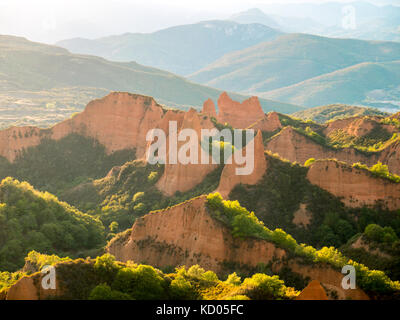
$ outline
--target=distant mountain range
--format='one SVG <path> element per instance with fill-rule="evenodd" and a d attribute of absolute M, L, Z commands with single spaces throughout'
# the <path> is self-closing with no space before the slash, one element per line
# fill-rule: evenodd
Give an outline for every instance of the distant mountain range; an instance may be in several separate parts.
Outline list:
<path fill-rule="evenodd" d="M 308 3 L 272 4 L 260 5 L 260 8 L 256 8 L 241 12 L 231 16 L 227 19 L 241 23 L 259 23 L 279 29 L 285 32 L 298 32 L 333 37 L 354 38 L 368 40 L 400 41 L 400 7 L 391 5 L 376 5 L 365 2 L 356 2 L 348 3 L 331 2 L 322 4 Z M 354 20 L 354 25 L 347 23 L 351 20 Z"/>
<path fill-rule="evenodd" d="M 329 104 L 332 100 L 338 103 L 358 104 L 361 102 L 366 105 L 370 105 L 374 106 L 374 102 L 378 102 L 374 97 L 374 93 L 381 91 L 385 92 L 385 89 L 400 86 L 400 60 L 397 61 L 376 63 L 366 62 L 306 80 L 296 84 L 261 94 L 262 97 L 290 102 L 303 104 L 309 106 L 316 106 Z M 390 95 L 387 93 L 385 101 L 389 103 L 396 103 L 395 98 L 390 98 Z"/>
<path fill-rule="evenodd" d="M 366 102 L 370 92 L 378 90 L 387 90 L 396 88 L 399 84 L 397 69 L 400 58 L 400 43 L 390 42 L 365 41 L 352 39 L 338 39 L 302 34 L 288 34 L 280 36 L 277 40 L 262 43 L 246 49 L 225 55 L 207 67 L 189 76 L 191 80 L 222 89 L 257 94 L 266 97 L 278 98 L 282 101 L 293 103 L 293 101 L 300 102 L 309 107 L 335 103 L 362 104 Z M 380 63 L 386 63 L 383 67 Z M 392 62 L 390 66 L 386 64 Z"/>
<path fill-rule="evenodd" d="M 242 24 L 230 21 L 221 21 L 215 20 L 186 25 L 177 26 L 146 34 L 142 33 L 129 33 L 92 40 L 79 38 L 61 41 L 56 44 L 74 53 L 89 54 L 100 56 L 113 61 L 131 61 L 165 70 L 181 75 L 188 75 L 206 66 L 227 53 L 245 48 L 259 43 L 277 38 L 282 32 L 258 23 Z"/>
<path fill-rule="evenodd" d="M 1 114 L 0 127 L 5 127 L 9 125 L 24 125 L 28 124 L 46 126 L 64 119 L 81 110 L 91 99 L 103 97 L 111 91 L 125 91 L 147 95 L 154 96 L 158 102 L 170 107 L 188 108 L 192 106 L 200 108 L 205 100 L 211 98 L 216 100 L 222 91 L 205 86 L 193 83 L 183 78 L 159 69 L 143 66 L 134 62 L 113 62 L 94 56 L 72 54 L 63 48 L 31 42 L 23 38 L 8 36 L 0 36 L 0 110 Z M 274 110 L 289 113 L 302 109 L 302 107 L 261 99 L 260 101 L 265 111 Z M 242 101 L 246 96 L 232 93 L 232 97 Z"/>

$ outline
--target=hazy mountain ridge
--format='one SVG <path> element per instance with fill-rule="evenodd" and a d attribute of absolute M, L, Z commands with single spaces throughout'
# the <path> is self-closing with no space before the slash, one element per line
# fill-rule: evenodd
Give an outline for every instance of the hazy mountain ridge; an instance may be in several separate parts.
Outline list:
<path fill-rule="evenodd" d="M 113 61 L 135 61 L 141 64 L 166 70 L 181 75 L 187 75 L 200 69 L 227 53 L 245 48 L 261 42 L 274 39 L 283 32 L 255 23 L 242 25 L 232 21 L 222 21 L 214 20 L 185 25 L 172 27 L 148 34 L 129 33 L 92 40 L 82 39 L 70 39 L 57 42 L 58 45 L 76 53 L 97 55 Z"/>
<path fill-rule="evenodd" d="M 383 93 L 389 88 L 398 88 L 400 85 L 400 61 L 376 63 L 368 62 L 359 64 L 303 81 L 294 85 L 274 90 L 260 95 L 260 96 L 271 99 L 276 99 L 292 103 L 303 104 L 312 107 L 329 104 L 332 100 L 337 103 L 358 104 L 367 105 L 375 103 L 380 101 L 369 97 L 374 90 L 379 90 Z"/>
<path fill-rule="evenodd" d="M 285 92 L 285 88 L 316 78 L 315 82 L 308 89 L 312 90 L 321 95 L 320 101 L 307 100 L 308 94 L 313 91 L 304 92 L 304 102 L 308 107 L 334 103 L 361 104 L 365 99 L 366 92 L 378 89 L 395 87 L 398 79 L 390 68 L 385 72 L 389 72 L 391 81 L 385 77 L 377 79 L 380 83 L 375 86 L 375 82 L 364 78 L 367 69 L 371 69 L 372 63 L 397 61 L 400 57 L 400 43 L 368 41 L 349 39 L 338 39 L 302 34 L 287 34 L 269 42 L 265 42 L 243 50 L 228 54 L 202 70 L 191 75 L 188 79 L 223 89 L 257 94 L 274 90 Z M 324 98 L 324 92 L 319 90 L 319 85 L 323 84 L 322 80 L 325 75 L 332 74 L 346 68 L 353 73 L 347 80 L 354 86 L 352 92 L 353 98 L 349 100 L 349 88 L 345 87 L 346 92 L 336 91 L 337 98 L 327 94 Z M 382 70 L 375 64 L 376 74 L 371 70 L 369 76 L 373 78 L 381 76 Z M 290 98 L 282 94 L 281 99 L 290 103 Z M 360 77 L 365 83 L 365 87 L 361 86 L 359 82 Z M 370 65 L 360 63 L 371 63 Z M 393 62 L 394 66 L 398 64 Z"/>
<path fill-rule="evenodd" d="M 111 62 L 99 57 L 73 54 L 62 48 L 31 42 L 23 38 L 6 36 L 0 36 L 0 107 L 4 115 L 4 122 L 0 123 L 4 127 L 15 123 L 35 125 L 39 123 L 50 125 L 58 121 L 69 117 L 74 113 L 81 110 L 87 103 L 95 98 L 99 98 L 111 91 L 126 91 L 140 93 L 157 97 L 158 101 L 170 107 L 188 108 L 190 106 L 200 108 L 203 102 L 210 97 L 217 98 L 222 91 L 193 83 L 183 78 L 162 70 L 143 66 L 133 62 Z M 290 113 L 302 108 L 261 99 L 261 103 L 267 112 L 270 108 Z M 241 96 L 233 94 L 235 98 L 242 100 Z"/>
<path fill-rule="evenodd" d="M 309 33 L 317 35 L 332 37 L 352 38 L 368 40 L 400 41 L 399 18 L 400 20 L 400 7 L 391 5 L 379 5 L 358 1 L 345 3 L 333 2 L 320 4 L 316 3 L 266 4 L 259 6 L 263 10 L 257 9 L 253 9 L 238 13 L 229 18 L 239 22 L 244 21 L 247 23 L 256 22 L 263 23 L 268 26 L 272 23 L 274 25 L 278 24 L 277 28 L 285 32 L 294 32 Z M 349 20 L 352 24 L 354 20 L 354 25 L 349 25 Z"/>

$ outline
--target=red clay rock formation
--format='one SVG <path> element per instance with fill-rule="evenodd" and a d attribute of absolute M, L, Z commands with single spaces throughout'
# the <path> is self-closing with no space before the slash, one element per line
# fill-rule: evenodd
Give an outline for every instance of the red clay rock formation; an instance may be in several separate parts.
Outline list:
<path fill-rule="evenodd" d="M 400 175 L 400 141 L 397 141 L 391 144 L 379 153 L 377 161 L 375 161 L 375 164 L 378 160 L 380 161 L 384 164 L 388 165 L 389 170 L 393 173 L 399 175 Z"/>
<path fill-rule="evenodd" d="M 211 117 L 217 117 L 216 110 L 214 102 L 210 99 L 209 99 L 205 101 L 203 105 L 202 113 Z"/>
<path fill-rule="evenodd" d="M 373 206 L 378 203 L 390 210 L 396 210 L 400 208 L 400 184 L 396 183 L 384 178 L 376 178 L 368 171 L 361 169 L 353 168 L 343 163 L 332 160 L 321 160 L 313 163 L 308 170 L 307 177 L 310 182 L 340 198 L 345 205 L 350 207 Z"/>
<path fill-rule="evenodd" d="M 252 239 L 242 240 L 232 237 L 230 230 L 211 217 L 205 205 L 206 197 L 202 196 L 188 201 L 168 209 L 159 212 L 151 213 L 135 221 L 129 240 L 125 244 L 117 243 L 110 243 L 107 249 L 117 260 L 124 261 L 130 260 L 141 261 L 160 267 L 170 265 L 184 265 L 189 266 L 197 264 L 208 270 L 220 272 L 224 261 L 234 261 L 240 264 L 251 266 L 255 266 L 260 262 L 268 263 L 275 257 L 279 259 L 286 255 L 284 250 L 277 248 L 271 243 L 261 240 Z"/>
<path fill-rule="evenodd" d="M 201 134 L 201 129 L 211 129 L 215 127 L 208 117 L 204 118 L 199 116 L 199 115 L 193 108 L 185 114 L 181 125 L 178 129 L 178 135 L 181 130 L 188 128 L 196 130 L 198 140 L 196 140 L 198 151 L 198 155 L 197 164 L 192 163 L 186 164 L 181 164 L 179 160 L 176 164 L 170 164 L 167 158 L 167 160 L 163 175 L 156 184 L 156 187 L 165 194 L 169 196 L 174 195 L 177 191 L 184 192 L 193 188 L 202 181 L 206 176 L 208 174 L 218 166 L 211 163 L 211 159 L 209 159 L 209 164 L 201 164 L 201 148 L 200 144 Z M 178 151 L 181 146 L 187 143 L 186 141 L 184 142 L 178 142 Z M 167 157 L 168 159 L 169 145 L 167 141 Z"/>
<path fill-rule="evenodd" d="M 357 151 L 353 148 L 334 149 L 326 147 L 315 142 L 311 139 L 296 131 L 296 130 L 289 126 L 281 130 L 281 132 L 271 139 L 266 145 L 266 149 L 278 154 L 283 158 L 302 164 L 307 160 L 311 158 L 320 159 L 336 159 L 351 164 L 358 162 L 371 166 L 380 161 L 388 166 L 391 173 L 400 174 L 400 142 L 398 141 L 391 144 L 382 151 L 373 153 L 367 155 Z"/>
<path fill-rule="evenodd" d="M 338 130 L 341 130 L 350 135 L 358 137 L 364 136 L 371 132 L 374 128 L 378 126 L 383 128 L 387 130 L 388 132 L 393 133 L 399 131 L 394 125 L 381 124 L 381 117 L 375 117 L 357 116 L 328 122 L 324 131 L 325 135 L 329 136 L 332 133 Z"/>
<path fill-rule="evenodd" d="M 274 112 L 270 112 L 260 119 L 248 127 L 250 129 L 272 132 L 281 128 L 282 128 L 282 125 L 280 121 L 278 113 Z"/>
<path fill-rule="evenodd" d="M 326 129 L 324 131 L 325 134 L 328 135 L 336 130 L 342 130 L 346 132 L 346 133 L 350 135 L 360 137 L 358 136 L 363 136 L 367 134 L 375 127 L 376 123 L 373 119 L 366 117 L 349 117 L 351 118 L 339 119 L 334 121 L 328 122 Z"/>
<path fill-rule="evenodd" d="M 101 144 L 105 146 L 107 152 L 111 153 L 118 150 L 136 148 L 138 158 L 143 155 L 146 147 L 146 134 L 149 129 L 153 128 L 159 123 L 163 116 L 163 108 L 157 104 L 153 98 L 144 96 L 120 92 L 114 92 L 101 99 L 94 100 L 89 103 L 83 112 L 48 129 L 41 129 L 32 127 L 12 128 L 0 131 L 0 156 L 7 158 L 11 163 L 20 154 L 22 150 L 39 144 L 45 137 L 58 140 L 72 133 L 76 133 L 88 137 L 96 138 Z"/>
<path fill-rule="evenodd" d="M 52 138 L 57 140 L 66 136 L 71 133 L 76 133 L 97 139 L 100 143 L 106 147 L 107 152 L 111 153 L 118 150 L 136 148 L 136 153 L 138 157 L 143 156 L 146 148 L 146 135 L 148 131 L 156 126 L 162 118 L 163 114 L 163 109 L 157 104 L 153 98 L 144 96 L 118 92 L 114 92 L 101 99 L 95 100 L 89 103 L 83 112 L 68 120 L 62 122 L 56 125 L 52 129 Z"/>
<path fill-rule="evenodd" d="M 39 272 L 32 275 L 24 277 L 17 281 L 14 285 L 10 287 L 6 295 L 6 300 L 40 300 L 53 299 L 62 296 L 63 292 L 60 285 L 60 282 L 56 280 L 56 289 L 45 289 L 41 286 L 43 274 Z"/>
<path fill-rule="evenodd" d="M 304 288 L 300 294 L 294 299 L 297 300 L 328 300 L 328 298 L 324 289 L 321 285 L 319 281 L 315 280 L 313 280 L 308 284 L 306 288 Z"/>
<path fill-rule="evenodd" d="M 364 291 L 358 288 L 354 289 L 344 290 L 341 284 L 343 278 L 343 274 L 326 265 L 321 264 L 317 267 L 309 265 L 299 264 L 294 261 L 290 261 L 287 266 L 294 272 L 300 274 L 304 277 L 307 277 L 311 279 L 316 280 L 319 282 L 328 290 L 336 291 L 338 295 L 338 299 L 343 300 L 349 299 L 356 300 L 369 300 L 369 298 Z"/>
<path fill-rule="evenodd" d="M 312 216 L 312 213 L 307 210 L 307 204 L 303 203 L 301 203 L 298 210 L 294 213 L 292 222 L 298 226 L 301 226 L 306 227 L 310 224 Z"/>
<path fill-rule="evenodd" d="M 357 152 L 352 148 L 347 148 L 340 150 L 336 150 L 322 146 L 297 131 L 291 127 L 285 127 L 282 131 L 267 143 L 266 149 L 274 153 L 278 153 L 280 156 L 293 162 L 297 162 L 303 164 L 307 160 L 311 158 L 320 159 L 336 158 L 338 160 L 353 164 L 360 161 L 369 165 L 375 164 L 376 162 L 373 157 L 367 157 Z"/>
<path fill-rule="evenodd" d="M 0 131 L 0 155 L 4 157 L 10 161 L 14 161 L 17 156 L 25 149 L 29 147 L 38 145 L 40 142 L 45 131 L 35 127 L 10 127 L 10 128 Z"/>
<path fill-rule="evenodd" d="M 272 242 L 251 238 L 242 239 L 233 237 L 229 229 L 210 215 L 206 206 L 206 196 L 201 196 L 164 210 L 147 214 L 143 217 L 136 220 L 128 237 L 116 238 L 109 243 L 106 250 L 119 260 L 124 262 L 129 260 L 146 263 L 159 267 L 183 265 L 188 267 L 197 264 L 208 270 L 212 270 L 217 273 L 224 272 L 224 262 L 229 262 L 248 267 L 255 267 L 260 263 L 274 262 L 272 268 L 276 273 L 286 264 L 282 262 L 287 255 L 286 251 L 277 247 Z M 298 273 L 306 277 L 310 277 L 321 282 L 324 286 L 338 291 L 340 298 L 368 299 L 361 289 L 349 290 L 344 290 L 339 286 L 344 275 L 328 266 L 322 265 L 316 265 L 306 266 L 290 261 L 288 266 Z"/>
<path fill-rule="evenodd" d="M 254 139 L 254 153 L 251 161 L 254 161 L 254 169 L 252 173 L 248 175 L 237 175 L 236 170 L 237 168 L 246 166 L 245 164 L 241 165 L 236 164 L 232 154 L 232 164 L 226 164 L 222 172 L 219 185 L 217 191 L 223 196 L 221 197 L 227 198 L 232 189 L 238 184 L 246 184 L 253 185 L 257 183 L 263 176 L 266 171 L 267 167 L 267 162 L 265 158 L 263 141 L 260 129 Z"/>
<path fill-rule="evenodd" d="M 257 97 L 252 97 L 246 100 L 241 103 L 231 99 L 225 91 L 220 96 L 218 100 L 218 113 L 217 120 L 221 123 L 228 123 L 235 128 L 246 128 L 260 119 L 264 117 L 264 113 Z"/>

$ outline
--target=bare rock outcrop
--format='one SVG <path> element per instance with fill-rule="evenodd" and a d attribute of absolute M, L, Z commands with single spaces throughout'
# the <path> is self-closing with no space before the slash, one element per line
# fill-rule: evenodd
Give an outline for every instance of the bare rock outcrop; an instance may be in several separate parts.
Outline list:
<path fill-rule="evenodd" d="M 334 149 L 321 145 L 289 126 L 282 129 L 280 133 L 275 136 L 267 143 L 265 149 L 278 154 L 282 157 L 292 162 L 297 162 L 303 165 L 306 160 L 311 158 L 320 159 L 336 159 L 347 163 L 351 165 L 358 162 L 371 166 L 375 164 L 379 161 L 388 166 L 391 173 L 400 174 L 400 141 L 394 142 L 381 151 L 368 154 L 360 152 L 353 148 Z"/>
<path fill-rule="evenodd" d="M 265 131 L 272 132 L 282 128 L 282 125 L 277 112 L 270 112 L 247 128 L 251 129 Z"/>
<path fill-rule="evenodd" d="M 322 264 L 318 266 L 304 265 L 293 261 L 289 262 L 288 266 L 292 271 L 301 275 L 317 281 L 321 284 L 328 290 L 333 291 L 337 293 L 337 298 L 341 300 L 351 299 L 354 300 L 369 300 L 368 296 L 363 290 L 359 288 L 346 290 L 342 288 L 342 284 L 343 274 L 327 265 Z M 302 299 L 305 300 L 314 300 L 312 299 Z M 309 292 L 311 296 L 313 292 Z"/>
<path fill-rule="evenodd" d="M 365 170 L 352 167 L 342 163 L 332 160 L 321 160 L 313 163 L 310 167 L 307 174 L 307 179 L 313 184 L 318 186 L 323 189 L 340 198 L 345 205 L 351 207 L 374 206 L 378 204 L 390 210 L 396 210 L 400 208 L 400 183 L 396 183 L 384 178 L 379 178 L 375 177 L 369 172 Z"/>
<path fill-rule="evenodd" d="M 121 92 L 114 92 L 101 99 L 94 100 L 89 103 L 84 111 L 69 119 L 55 125 L 49 129 L 41 129 L 33 127 L 10 128 L 0 132 L 0 155 L 13 162 L 18 155 L 26 148 L 35 146 L 41 143 L 44 138 L 58 140 L 70 134 L 74 133 L 93 138 L 106 147 L 106 152 L 111 153 L 118 150 L 136 148 L 136 153 L 138 157 L 143 156 L 146 146 L 146 138 L 147 131 L 155 127 L 161 120 L 164 112 L 161 106 L 157 104 L 153 98 L 139 95 Z"/>
<path fill-rule="evenodd" d="M 216 110 L 214 102 L 210 99 L 207 99 L 203 104 L 202 113 L 208 116 L 217 118 Z"/>
<path fill-rule="evenodd" d="M 146 148 L 146 135 L 149 130 L 153 128 L 159 123 L 163 116 L 163 110 L 161 106 L 157 104 L 153 98 L 144 96 L 120 92 L 114 92 L 101 99 L 95 100 L 89 103 L 83 112 L 78 114 L 73 118 L 62 122 L 56 125 L 52 129 L 52 138 L 57 140 L 66 136 L 71 133 L 77 133 L 81 135 L 94 138 L 104 145 L 108 153 L 123 149 L 136 148 L 137 157 L 143 156 Z"/>
<path fill-rule="evenodd" d="M 202 163 L 201 154 L 201 129 L 211 129 L 215 127 L 209 118 L 200 116 L 193 108 L 186 113 L 184 115 L 181 126 L 178 129 L 178 134 L 184 129 L 190 128 L 196 131 L 196 137 L 191 138 L 187 141 L 180 141 L 177 145 L 177 151 L 178 153 L 182 146 L 188 144 L 188 143 L 198 150 L 197 159 L 197 163 L 189 163 L 185 164 L 181 163 L 181 159 L 177 159 L 177 163 L 172 163 L 169 159 L 169 152 L 170 148 L 168 140 L 166 150 L 167 160 L 165 166 L 164 173 L 155 186 L 165 194 L 169 196 L 174 195 L 177 191 L 184 192 L 190 190 L 200 183 L 207 175 L 217 167 L 217 164 L 213 164 L 210 156 L 207 164 Z"/>
<path fill-rule="evenodd" d="M 136 220 L 130 233 L 124 238 L 114 240 L 109 243 L 106 250 L 119 260 L 124 262 L 129 260 L 146 263 L 159 267 L 183 265 L 188 266 L 198 264 L 207 270 L 212 270 L 217 273 L 224 272 L 226 263 L 230 263 L 247 268 L 255 267 L 260 263 L 267 264 L 271 262 L 273 272 L 278 272 L 284 266 L 289 267 L 295 272 L 305 277 L 320 281 L 325 286 L 337 291 L 340 298 L 369 299 L 361 289 L 349 290 L 344 290 L 339 286 L 344 275 L 327 265 L 303 265 L 291 260 L 286 262 L 287 252 L 268 241 L 252 238 L 241 239 L 232 237 L 231 230 L 211 216 L 206 206 L 206 196 L 201 196 L 164 210 L 147 214 L 143 217 Z"/>
<path fill-rule="evenodd" d="M 223 196 L 221 197 L 227 198 L 229 194 L 234 187 L 239 184 L 246 184 L 253 185 L 257 183 L 262 178 L 266 171 L 267 167 L 267 163 L 264 152 L 264 147 L 260 129 L 254 139 L 254 153 L 249 155 L 252 158 L 247 160 L 254 163 L 254 168 L 251 174 L 245 175 L 239 175 L 236 173 L 236 169 L 245 167 L 246 164 L 238 164 L 236 163 L 233 155 L 232 154 L 231 164 L 226 164 L 222 172 L 219 185 L 217 191 Z M 238 152 L 243 152 L 241 151 L 235 151 Z"/>
<path fill-rule="evenodd" d="M 274 153 L 278 153 L 280 156 L 293 162 L 297 162 L 303 164 L 307 160 L 311 158 L 320 159 L 336 158 L 336 159 L 350 163 L 362 162 L 371 165 L 376 163 L 375 158 L 373 157 L 367 157 L 352 148 L 347 148 L 335 150 L 319 144 L 310 139 L 289 126 L 284 128 L 281 132 L 270 140 L 266 145 L 266 149 Z"/>
<path fill-rule="evenodd" d="M 10 127 L 10 128 L 0 131 L 0 156 L 3 156 L 11 162 L 25 149 L 39 144 L 44 135 L 48 132 L 35 127 Z"/>
<path fill-rule="evenodd" d="M 400 141 L 396 141 L 388 146 L 384 149 L 377 155 L 378 159 L 374 162 L 376 163 L 378 160 L 384 164 L 388 165 L 389 171 L 395 174 L 400 175 Z"/>
<path fill-rule="evenodd" d="M 325 127 L 324 133 L 328 136 L 334 131 L 338 130 L 342 130 L 348 134 L 354 136 L 358 137 L 363 136 L 367 134 L 375 127 L 376 123 L 373 119 L 366 117 L 361 117 L 353 117 L 342 119 L 335 120 L 328 123 L 326 129 Z"/>
<path fill-rule="evenodd" d="M 6 300 L 41 300 L 52 299 L 63 296 L 63 291 L 59 281 L 56 280 L 56 289 L 44 289 L 41 284 L 42 283 L 43 275 L 40 271 L 34 274 L 29 276 L 24 276 L 13 285 L 11 286 L 6 294 Z"/>
<path fill-rule="evenodd" d="M 313 280 L 308 284 L 306 288 L 303 289 L 299 295 L 294 299 L 297 300 L 328 300 L 325 290 L 321 285 L 319 281 L 315 280 Z"/>
<path fill-rule="evenodd" d="M 335 120 L 327 123 L 323 133 L 328 136 L 335 132 L 335 131 L 340 130 L 352 136 L 359 137 L 365 136 L 372 132 L 375 128 L 379 127 L 386 130 L 390 133 L 398 132 L 399 130 L 395 126 L 388 124 L 381 123 L 382 117 L 362 116 L 356 116 L 354 117 L 350 117 L 348 118 Z"/>
<path fill-rule="evenodd" d="M 242 103 L 232 100 L 226 92 L 223 92 L 220 96 L 218 100 L 218 113 L 217 118 L 218 122 L 223 123 L 228 123 L 233 127 L 242 129 L 246 128 L 260 119 L 264 117 L 264 113 L 257 97 L 255 96 L 243 101 Z"/>
<path fill-rule="evenodd" d="M 130 236 L 127 242 L 108 246 L 107 250 L 121 261 L 131 260 L 136 261 L 142 261 L 159 267 L 175 265 L 184 265 L 189 266 L 197 264 L 208 270 L 219 272 L 223 269 L 223 263 L 229 261 L 244 265 L 255 266 L 260 262 L 267 263 L 275 258 L 279 259 L 286 255 L 285 251 L 266 241 L 254 239 L 243 240 L 232 237 L 231 232 L 219 222 L 212 218 L 205 205 L 206 197 L 201 196 L 160 212 L 150 213 L 135 222 Z"/>

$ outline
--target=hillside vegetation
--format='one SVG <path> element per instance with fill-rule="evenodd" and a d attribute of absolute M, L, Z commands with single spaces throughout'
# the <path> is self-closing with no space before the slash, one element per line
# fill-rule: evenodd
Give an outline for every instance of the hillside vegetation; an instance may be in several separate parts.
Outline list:
<path fill-rule="evenodd" d="M 345 244 L 356 234 L 364 231 L 367 225 L 372 223 L 393 228 L 396 234 L 400 236 L 400 218 L 397 212 L 385 211 L 379 208 L 346 208 L 339 199 L 309 182 L 306 177 L 307 167 L 281 160 L 272 155 L 267 155 L 269 169 L 257 185 L 237 185 L 230 194 L 228 198 L 237 200 L 247 209 L 256 213 L 258 219 L 266 224 L 270 229 L 280 228 L 291 234 L 297 240 L 311 245 L 317 248 L 325 246 L 333 246 L 337 248 Z M 295 215 L 300 210 L 305 212 L 306 220 L 305 224 L 296 223 Z M 299 208 L 304 205 L 303 211 Z"/>
<path fill-rule="evenodd" d="M 45 255 L 32 251 L 25 259 L 32 271 L 28 276 L 33 278 L 43 265 L 57 265 L 57 280 L 61 283 L 64 293 L 60 298 L 64 299 L 105 300 L 251 300 L 286 300 L 294 298 L 300 293 L 291 287 L 287 287 L 279 277 L 258 273 L 248 278 L 243 279 L 235 273 L 230 274 L 225 280 L 221 280 L 214 272 L 205 270 L 197 265 L 192 266 L 187 269 L 183 266 L 175 269 L 162 271 L 151 266 L 132 262 L 124 263 L 116 261 L 114 257 L 108 254 L 92 259 L 61 259 L 56 256 Z M 25 274 L 21 272 L 10 273 L 4 272 L 0 274 L 0 292 L 7 292 L 10 286 Z"/>
<path fill-rule="evenodd" d="M 383 271 L 369 270 L 366 266 L 350 260 L 333 247 L 323 247 L 320 251 L 304 244 L 298 244 L 296 240 L 289 234 L 279 228 L 272 230 L 264 226 L 264 223 L 258 220 L 254 213 L 241 206 L 238 201 L 231 201 L 223 200 L 219 193 L 214 193 L 207 196 L 208 206 L 215 218 L 228 225 L 232 230 L 233 235 L 237 237 L 255 237 L 269 241 L 293 254 L 295 256 L 300 257 L 309 263 L 326 263 L 336 268 L 340 269 L 345 265 L 353 265 L 357 271 L 357 284 L 367 292 L 378 294 L 386 294 L 399 293 L 400 289 L 400 282 L 390 280 Z"/>
<path fill-rule="evenodd" d="M 36 250 L 44 253 L 71 254 L 76 255 L 88 249 L 97 249 L 104 244 L 104 230 L 100 221 L 83 213 L 64 202 L 60 202 L 55 196 L 46 192 L 39 192 L 26 182 L 20 182 L 11 178 L 6 178 L 0 184 L 0 271 L 14 271 L 24 265 L 24 258 L 29 251 Z"/>
<path fill-rule="evenodd" d="M 14 162 L 10 163 L 7 159 L 0 157 L 0 179 L 10 176 L 26 181 L 33 185 L 40 190 L 45 190 L 58 195 L 67 190 L 81 183 L 87 182 L 91 180 L 104 177 L 113 166 L 121 165 L 130 160 L 135 159 L 135 150 L 121 150 L 108 155 L 104 147 L 94 139 L 89 138 L 76 134 L 71 134 L 59 140 L 45 139 L 42 143 L 35 147 L 26 148 L 23 152 Z"/>

